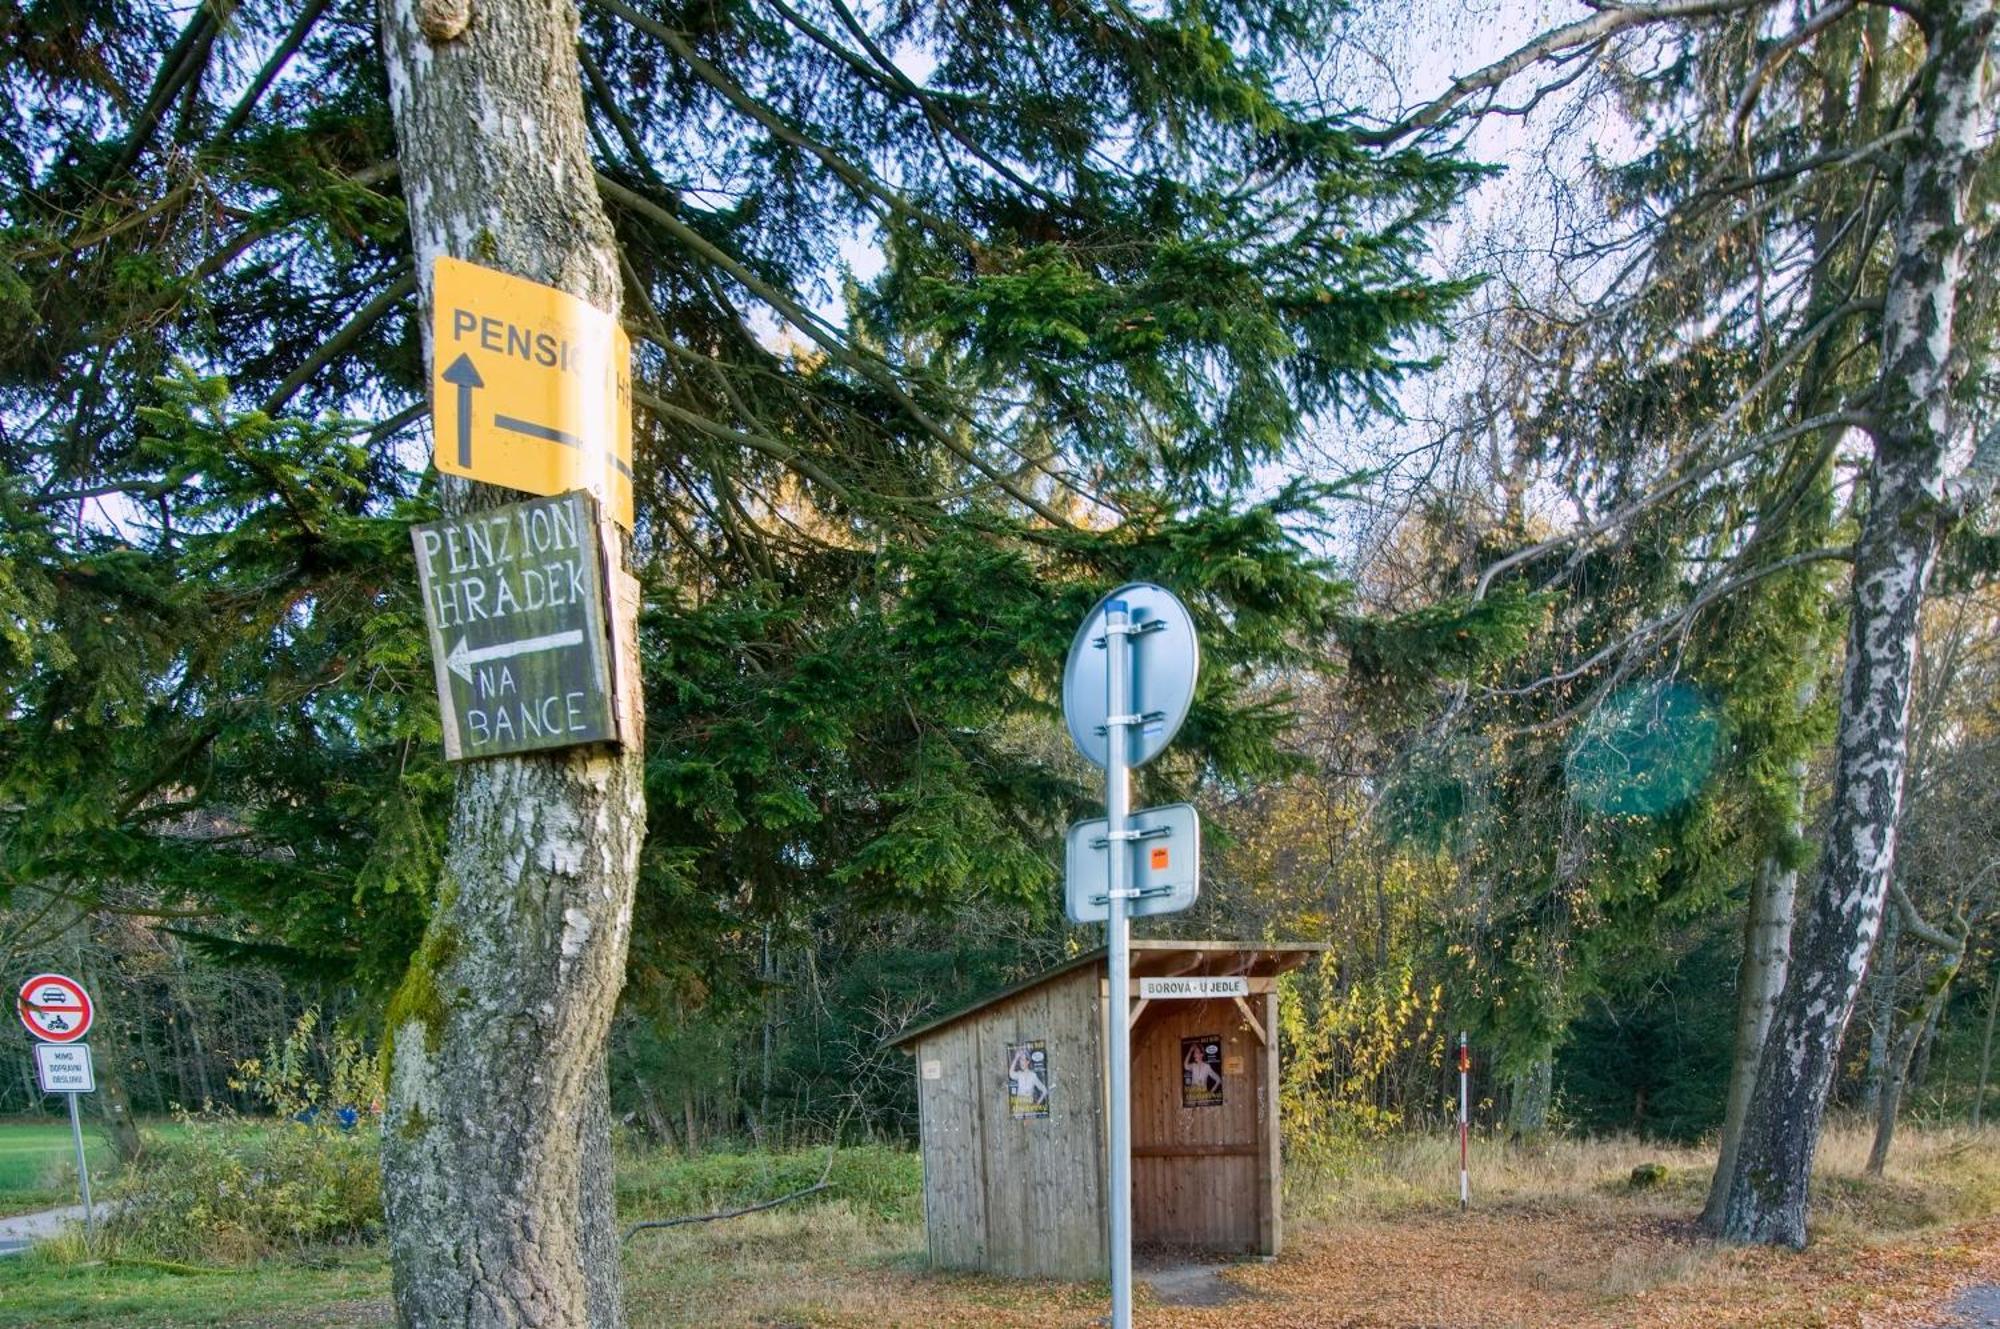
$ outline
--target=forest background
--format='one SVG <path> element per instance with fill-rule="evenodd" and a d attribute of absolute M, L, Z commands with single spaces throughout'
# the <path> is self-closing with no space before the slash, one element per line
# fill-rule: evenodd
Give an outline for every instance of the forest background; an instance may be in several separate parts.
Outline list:
<path fill-rule="evenodd" d="M 586 6 L 585 62 L 606 196 L 621 205 L 639 345 L 650 825 L 609 1079 L 618 1116 L 678 1147 L 911 1133 L 911 1069 L 885 1038 L 1095 942 L 1059 917 L 1058 840 L 1097 797 L 1051 706 L 1059 654 L 1084 606 L 1126 575 L 1174 584 L 1200 614 L 1212 649 L 1186 752 L 1148 772 L 1143 800 L 1192 797 L 1211 833 L 1202 903 L 1156 935 L 1333 942 L 1294 989 L 1286 1085 L 1294 1150 L 1329 1153 L 1448 1112 L 1447 1043 L 1463 1027 L 1478 1048 L 1480 1122 L 1525 1136 L 1561 1126 L 1696 1138 L 1721 1125 L 1763 922 L 1810 875 L 1827 811 L 1851 549 L 1869 498 L 1852 386 L 1874 373 L 1888 209 L 1925 51 L 1913 23 L 1883 7 L 1742 5 L 1555 45 L 1471 97 L 1434 86 L 1470 40 L 1460 17 L 1309 7 L 1209 33 L 1295 99 L 1338 103 L 1363 130 L 1297 145 L 1141 260 L 1136 295 L 1087 269 L 1173 207 L 1111 184 L 1149 151 L 1135 138 L 1075 233 L 1038 234 L 1032 208 L 1010 217 L 1021 247 L 957 287 L 920 192 L 837 164 L 891 151 L 865 123 L 786 104 L 758 8 L 639 8 Z M 250 1107 L 235 1066 L 282 1040 L 307 1007 L 372 1040 L 407 976 L 430 912 L 449 797 L 404 527 L 430 511 L 416 290 L 380 84 L 318 78 L 375 41 L 372 8 L 311 0 L 282 14 L 140 6 L 10 15 L 4 364 L 0 785 L 0 951 L 7 973 L 77 968 L 100 992 L 107 1108 Z M 1990 510 L 1955 526 L 1925 605 L 1893 900 L 1840 1061 L 1836 1099 L 1858 1109 L 1976 1114 L 1990 1072 L 2000 891 L 2000 604 Z M 1991 420 L 1991 135 L 1982 141 L 1957 375 L 1966 412 Z M 1248 95 L 1215 47 L 1181 42 L 1152 113 Z M 868 79 L 929 81 L 950 31 L 894 7 L 869 20 L 903 44 Z M 1005 170 L 1068 105 L 992 126 Z M 690 107 L 739 115 L 703 142 L 651 127 Z M 1342 222 L 1302 253 L 1286 247 L 1315 202 Z M 1258 174 L 1322 182 L 1257 213 Z M 41 1110 L 25 1072 L 0 1086 L 0 1112 Z M 1145 284 L 1227 292 L 1192 315 Z M 1204 226 L 1254 238 L 1248 258 L 1196 243 Z M 1501 13 L 1528 40 L 1575 15 Z"/>

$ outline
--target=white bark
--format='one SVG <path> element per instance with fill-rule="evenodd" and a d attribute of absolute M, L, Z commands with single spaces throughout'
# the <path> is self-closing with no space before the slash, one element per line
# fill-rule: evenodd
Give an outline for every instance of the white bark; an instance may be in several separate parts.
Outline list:
<path fill-rule="evenodd" d="M 1745 924 L 1744 947 L 1738 975 L 1738 1005 L 1733 1056 L 1717 1163 L 1702 1221 L 1711 1231 L 1721 1225 L 1743 1132 L 1743 1128 L 1767 1036 L 1788 975 L 1798 873 L 1795 867 L 1773 855 L 1762 860 L 1752 884 Z M 1794 770 L 1798 799 L 1802 803 L 1804 771 Z M 1803 808 L 1794 812 L 1795 824 Z"/>
<path fill-rule="evenodd" d="M 1731 1239 L 1801 1247 L 1806 1243 L 1809 1179 L 1843 1034 L 1854 1009 L 1880 922 L 1893 863 L 1907 761 L 1909 713 L 1922 602 L 1942 538 L 1965 498 L 1951 493 L 1964 465 L 1955 466 L 1953 333 L 1958 293 L 1968 256 L 1967 219 L 1971 181 L 1994 124 L 1986 89 L 1987 51 L 1996 18 L 1989 0 L 1934 0 L 1918 10 L 1928 46 L 1904 167 L 1884 309 L 1875 447 L 1867 510 L 1857 546 L 1829 825 L 1807 913 L 1794 952 L 1792 977 L 1773 1021 L 1730 1185 L 1722 1231 Z"/>
<path fill-rule="evenodd" d="M 623 977 L 644 813 L 638 735 L 621 751 L 600 745 L 461 765 L 436 910 L 420 954 L 391 1010 L 391 1086 L 384 1152 L 385 1194 L 399 1321 L 410 1329 L 613 1329 L 621 1322 L 603 1048 Z M 383 41 L 412 239 L 427 305 L 432 260 L 447 254 L 560 287 L 616 315 L 620 296 L 617 253 L 588 158 L 572 0 L 382 0 Z M 490 506 L 517 496 L 482 485 L 447 482 L 441 492 L 450 513 Z"/>

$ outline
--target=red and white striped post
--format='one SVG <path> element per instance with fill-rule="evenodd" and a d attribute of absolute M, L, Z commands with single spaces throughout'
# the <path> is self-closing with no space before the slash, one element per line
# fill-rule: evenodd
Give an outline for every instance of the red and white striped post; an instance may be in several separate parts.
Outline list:
<path fill-rule="evenodd" d="M 1459 1129 L 1461 1150 L 1460 1198 L 1462 1211 L 1469 1207 L 1469 1074 L 1470 1062 L 1468 1040 L 1465 1032 L 1461 1031 L 1458 1049 L 1459 1093 Z"/>

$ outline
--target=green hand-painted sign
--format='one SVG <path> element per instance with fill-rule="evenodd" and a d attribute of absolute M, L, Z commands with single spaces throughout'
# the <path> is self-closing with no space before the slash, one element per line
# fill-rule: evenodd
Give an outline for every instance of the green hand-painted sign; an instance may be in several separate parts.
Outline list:
<path fill-rule="evenodd" d="M 447 757 L 453 761 L 617 739 L 596 500 L 582 491 L 494 508 L 411 528 L 437 679 Z"/>

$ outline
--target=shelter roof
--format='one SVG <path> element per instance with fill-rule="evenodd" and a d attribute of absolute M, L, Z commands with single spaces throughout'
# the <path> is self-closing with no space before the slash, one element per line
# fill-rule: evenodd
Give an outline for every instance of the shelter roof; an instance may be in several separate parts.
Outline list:
<path fill-rule="evenodd" d="M 1264 977 L 1280 974 L 1302 966 L 1310 957 L 1332 949 L 1326 943 L 1245 943 L 1225 941 L 1156 941 L 1135 939 L 1131 943 L 1131 977 L 1226 976 Z M 906 1047 L 927 1036 L 1058 979 L 1090 967 L 1103 965 L 1108 950 L 1100 946 L 888 1040 L 887 1047 Z"/>

